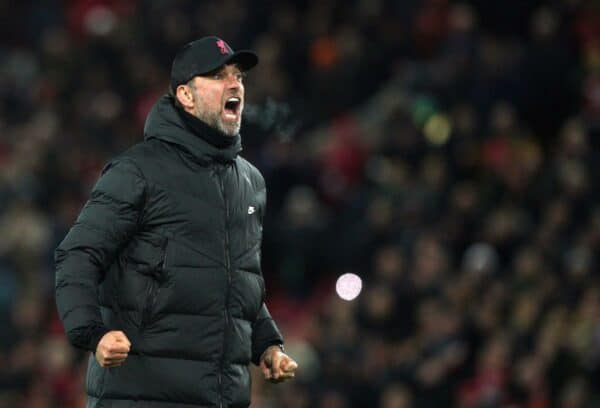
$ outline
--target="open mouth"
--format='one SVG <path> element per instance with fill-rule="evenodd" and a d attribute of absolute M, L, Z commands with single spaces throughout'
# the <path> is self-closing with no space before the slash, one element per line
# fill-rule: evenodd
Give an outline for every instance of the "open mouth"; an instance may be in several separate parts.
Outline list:
<path fill-rule="evenodd" d="M 228 119 L 236 119 L 238 118 L 241 105 L 241 99 L 238 97 L 229 97 L 225 103 L 224 108 L 224 116 Z"/>

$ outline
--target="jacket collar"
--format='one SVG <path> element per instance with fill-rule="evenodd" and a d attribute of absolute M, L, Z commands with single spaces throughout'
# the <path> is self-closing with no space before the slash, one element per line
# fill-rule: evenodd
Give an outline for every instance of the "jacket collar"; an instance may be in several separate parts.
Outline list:
<path fill-rule="evenodd" d="M 229 162 L 234 161 L 237 156 L 242 150 L 241 137 L 237 134 L 232 145 L 221 148 L 217 147 L 207 141 L 217 136 L 217 131 L 202 123 L 203 126 L 191 126 L 184 121 L 180 113 L 173 103 L 173 98 L 169 95 L 163 95 L 153 107 L 147 117 L 144 129 L 144 140 L 157 139 L 176 144 L 188 152 L 203 163 L 218 162 Z M 209 134 L 196 134 L 200 132 L 213 132 Z"/>

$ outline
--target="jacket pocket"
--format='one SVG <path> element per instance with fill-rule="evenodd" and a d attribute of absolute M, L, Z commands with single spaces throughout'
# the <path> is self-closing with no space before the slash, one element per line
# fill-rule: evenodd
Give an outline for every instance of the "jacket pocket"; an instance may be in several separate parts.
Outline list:
<path fill-rule="evenodd" d="M 165 275 L 164 271 L 167 258 L 167 252 L 166 250 L 168 242 L 166 239 L 161 246 L 161 256 L 160 261 L 152 271 L 148 275 L 148 283 L 141 313 L 140 329 L 143 329 L 153 322 L 156 316 L 156 303 L 161 290 L 161 288 L 165 280 Z"/>
<path fill-rule="evenodd" d="M 153 315 L 153 310 L 155 307 L 156 299 L 158 295 L 159 289 L 156 281 L 153 277 L 149 282 L 148 288 L 147 292 L 146 297 L 142 311 L 142 316 L 140 326 L 140 328 L 144 328 L 151 322 Z"/>

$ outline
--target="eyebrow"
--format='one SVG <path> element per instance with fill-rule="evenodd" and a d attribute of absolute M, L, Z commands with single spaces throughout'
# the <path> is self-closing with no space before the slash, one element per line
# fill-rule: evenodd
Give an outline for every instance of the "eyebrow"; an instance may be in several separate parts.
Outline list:
<path fill-rule="evenodd" d="M 244 71 L 240 68 L 238 64 L 227 64 L 218 68 L 203 75 L 204 76 L 211 76 L 215 74 L 220 73 L 226 70 L 226 67 L 229 65 L 233 65 L 236 70 L 238 71 L 233 73 L 240 73 L 243 75 L 245 75 L 245 71 Z"/>

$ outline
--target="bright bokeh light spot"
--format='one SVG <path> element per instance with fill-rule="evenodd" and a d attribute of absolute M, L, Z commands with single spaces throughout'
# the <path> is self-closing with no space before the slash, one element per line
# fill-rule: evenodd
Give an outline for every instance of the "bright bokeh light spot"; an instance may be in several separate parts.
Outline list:
<path fill-rule="evenodd" d="M 357 275 L 352 273 L 346 273 L 339 277 L 336 283 L 336 291 L 339 297 L 345 300 L 349 301 L 354 299 L 360 294 L 362 287 L 362 282 L 361 278 Z"/>
<path fill-rule="evenodd" d="M 452 126 L 450 119 L 447 115 L 443 114 L 435 114 L 430 117 L 425 124 L 424 129 L 423 129 L 425 137 L 431 144 L 439 146 L 445 144 L 448 140 L 451 134 Z"/>
<path fill-rule="evenodd" d="M 84 27 L 89 33 L 100 36 L 103 36 L 108 34 L 115 28 L 117 21 L 115 14 L 112 10 L 107 7 L 100 5 L 91 8 L 84 17 Z"/>

